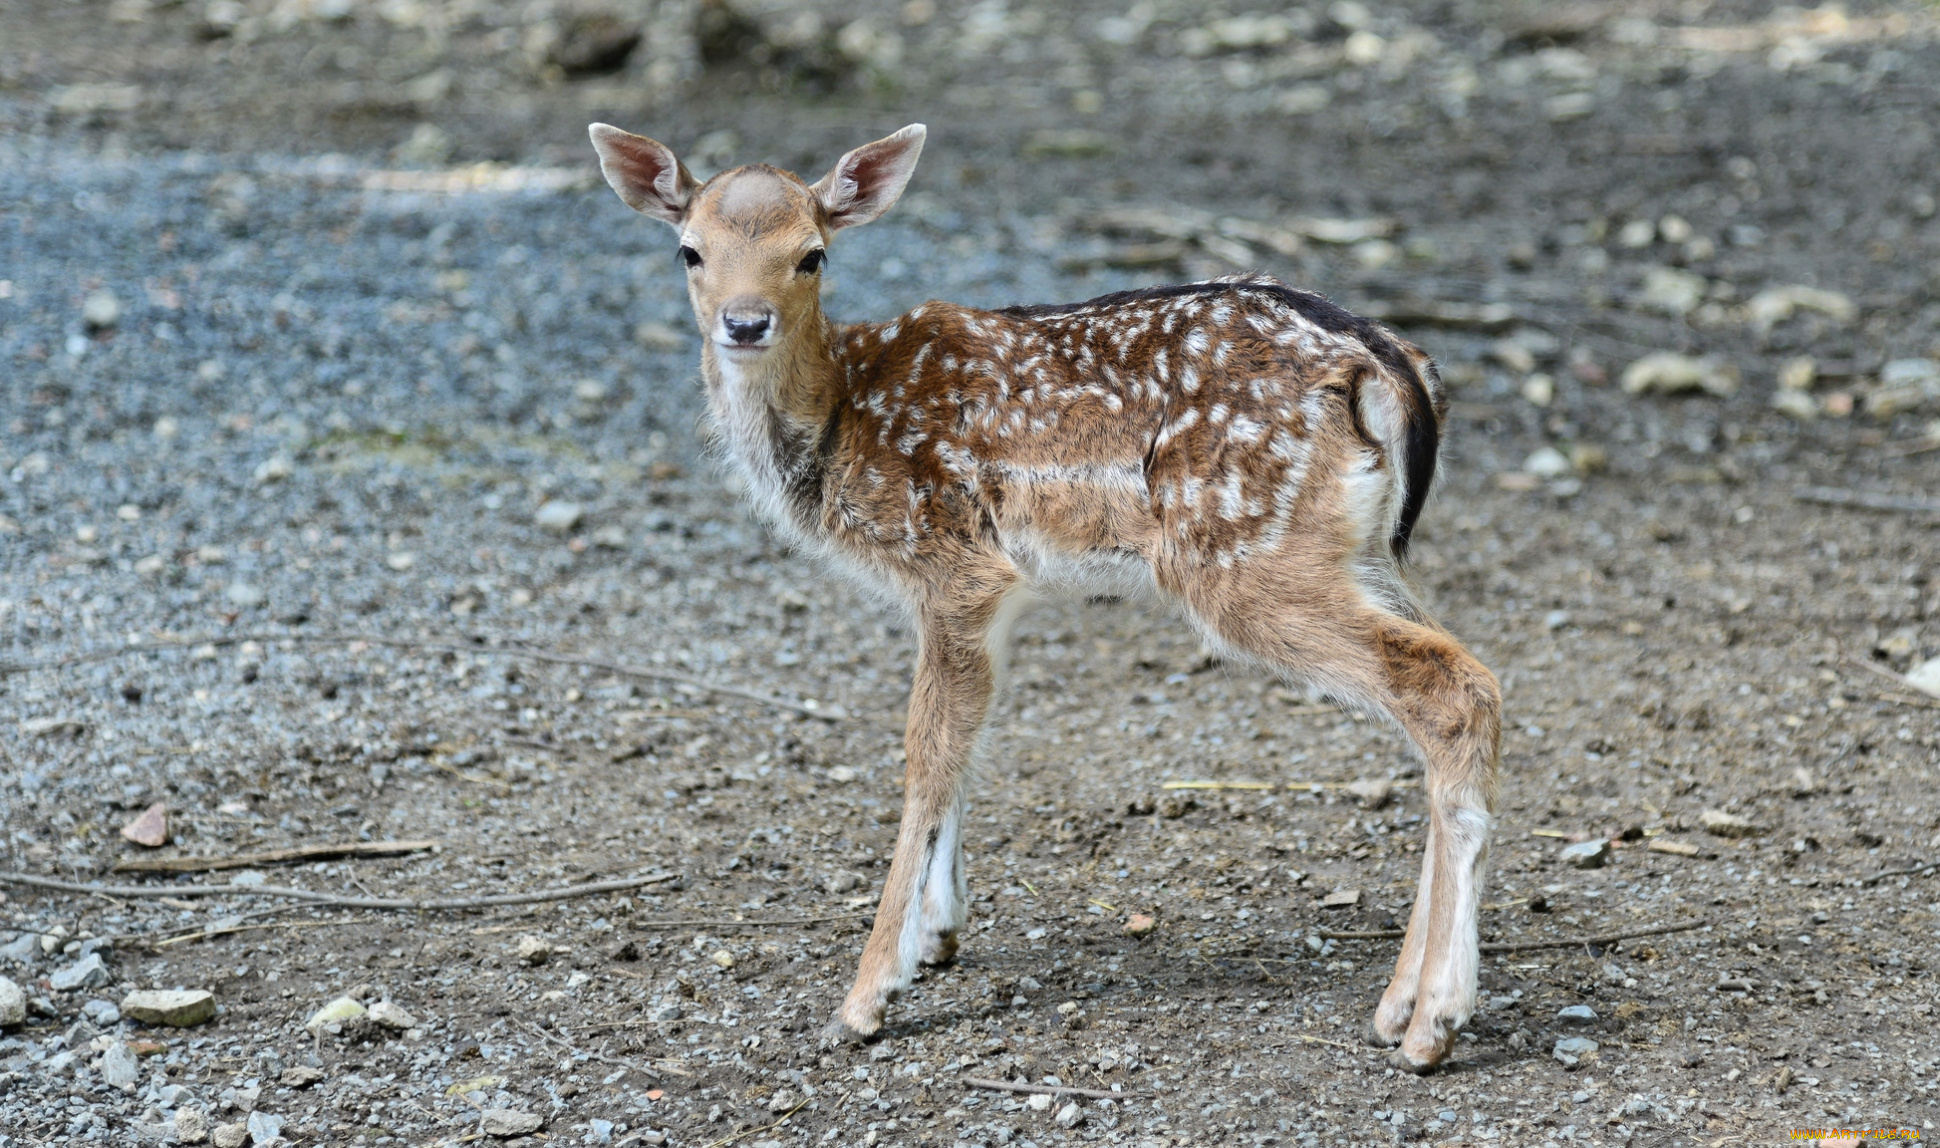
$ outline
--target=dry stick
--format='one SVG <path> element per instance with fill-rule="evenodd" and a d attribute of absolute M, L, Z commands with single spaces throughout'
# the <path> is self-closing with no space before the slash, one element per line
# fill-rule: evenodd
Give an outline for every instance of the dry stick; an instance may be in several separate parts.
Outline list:
<path fill-rule="evenodd" d="M 592 1059 L 618 1067 L 638 1072 L 656 1080 L 662 1079 L 661 1074 L 647 1067 L 587 1050 L 582 1050 L 571 1044 L 547 1033 L 535 1025 L 526 1022 L 525 1027 L 543 1039 L 579 1056 L 582 1053 Z"/>
<path fill-rule="evenodd" d="M 1481 953 L 1503 953 L 1548 948 L 1563 948 L 1594 945 L 1607 945 L 1616 941 L 1683 932 L 1706 927 L 1713 923 L 1708 919 L 1688 923 L 1612 934 L 1570 938 L 1563 940 L 1483 944 L 1479 946 Z M 1349 932 L 1319 932 L 1322 939 L 1355 940 L 1393 939 L 1405 936 L 1405 929 Z"/>
<path fill-rule="evenodd" d="M 1126 1094 L 1101 1090 L 1011 1082 L 985 1078 L 964 1078 L 963 1083 L 973 1088 L 1016 1093 L 1053 1096 L 1070 1095 L 1094 1099 L 1122 1099 Z"/>
<path fill-rule="evenodd" d="M 346 857 L 382 857 L 420 852 L 434 848 L 440 842 L 429 840 L 410 840 L 317 845 L 226 857 L 179 857 L 124 860 L 113 866 L 110 872 L 200 872 L 252 867 L 258 865 L 297 863 Z"/>
<path fill-rule="evenodd" d="M 1799 501 L 1824 505 L 1917 514 L 1940 514 L 1940 500 L 1896 496 L 1837 488 L 1810 486 L 1794 488 L 1793 497 Z"/>
<path fill-rule="evenodd" d="M 212 926 L 208 929 L 172 936 L 156 941 L 144 941 L 140 938 L 130 938 L 130 943 L 143 944 L 149 948 L 158 949 L 192 941 L 210 939 L 244 931 L 267 929 L 299 929 L 367 922 L 376 919 L 371 917 L 353 917 L 320 921 L 268 922 L 256 924 L 238 924 L 226 926 Z"/>
<path fill-rule="evenodd" d="M 752 690 L 668 670 L 513 646 L 481 646 L 357 633 L 331 633 L 309 634 L 260 632 L 136 644 L 37 662 L 0 663 L 0 677 L 33 671 L 65 668 L 142 653 L 210 646 L 228 646 L 251 642 L 296 642 L 314 644 L 365 644 L 436 653 L 503 655 L 554 664 L 587 667 L 619 675 L 681 684 L 710 693 L 734 696 L 830 722 L 846 719 L 850 715 L 838 705 L 812 706 L 777 698 Z"/>
<path fill-rule="evenodd" d="M 1911 698 L 1899 698 L 1887 699 L 1907 704 L 1940 707 L 1940 699 L 1929 698 L 1902 675 L 1850 655 L 1842 655 L 1842 660 L 1853 667 L 1864 670 L 1887 680 L 1899 688 L 1915 695 Z"/>
<path fill-rule="evenodd" d="M 868 918 L 875 916 L 875 912 L 861 912 L 817 917 L 794 919 L 769 919 L 749 920 L 703 919 L 649 921 L 629 921 L 627 927 L 640 930 L 675 927 L 713 927 L 722 928 L 747 927 L 783 927 Z"/>
<path fill-rule="evenodd" d="M 721 1138 L 709 1144 L 705 1148 L 724 1148 L 724 1146 L 746 1137 L 778 1128 L 809 1103 L 805 1098 L 769 1126 L 747 1129 Z"/>
<path fill-rule="evenodd" d="M 286 887 L 236 885 L 210 886 L 96 886 L 0 870 L 0 884 L 9 883 L 76 893 L 130 897 L 259 896 L 288 898 L 327 906 L 387 910 L 424 911 L 457 910 L 549 902 L 630 889 L 679 879 L 680 874 L 663 874 L 531 893 L 462 898 L 421 899 L 389 898 L 355 898 Z"/>
<path fill-rule="evenodd" d="M 1863 879 L 1863 883 L 1867 885 L 1875 884 L 1882 880 L 1900 876 L 1909 876 L 1927 873 L 1933 871 L 1940 866 L 1940 862 L 1930 862 L 1904 868 L 1884 871 Z"/>

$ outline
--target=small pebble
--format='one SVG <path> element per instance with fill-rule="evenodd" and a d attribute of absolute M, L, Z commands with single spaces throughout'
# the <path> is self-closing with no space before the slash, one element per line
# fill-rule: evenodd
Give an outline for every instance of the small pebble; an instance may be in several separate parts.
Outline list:
<path fill-rule="evenodd" d="M 543 529 L 556 533 L 563 534 L 571 531 L 580 523 L 584 514 L 583 508 L 577 503 L 558 501 L 545 503 L 537 512 L 534 518 L 535 523 Z"/>
<path fill-rule="evenodd" d="M 1561 850 L 1559 858 L 1572 867 L 1580 869 L 1597 869 L 1603 867 L 1611 855 L 1611 843 L 1606 839 L 1595 839 L 1570 845 Z"/>
<path fill-rule="evenodd" d="M 1583 1024 L 1593 1023 L 1598 1019 L 1598 1015 L 1594 1009 L 1586 1005 L 1572 1005 L 1560 1009 L 1557 1015 L 1560 1020 L 1566 1023 Z"/>
<path fill-rule="evenodd" d="M 488 1108 L 480 1113 L 480 1131 L 486 1135 L 502 1138 L 508 1138 L 528 1135 L 539 1130 L 545 1124 L 541 1116 L 512 1109 Z"/>

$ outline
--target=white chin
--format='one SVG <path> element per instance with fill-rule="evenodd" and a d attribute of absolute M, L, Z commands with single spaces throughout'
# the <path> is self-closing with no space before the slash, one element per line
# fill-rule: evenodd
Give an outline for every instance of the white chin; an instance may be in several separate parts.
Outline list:
<path fill-rule="evenodd" d="M 730 343 L 717 341 L 716 346 L 721 352 L 742 357 L 753 357 L 769 349 L 773 345 L 768 343 L 752 344 Z"/>

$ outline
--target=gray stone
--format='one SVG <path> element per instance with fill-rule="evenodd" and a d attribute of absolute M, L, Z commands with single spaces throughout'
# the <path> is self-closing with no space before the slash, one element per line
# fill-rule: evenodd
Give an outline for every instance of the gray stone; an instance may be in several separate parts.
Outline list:
<path fill-rule="evenodd" d="M 1082 1107 L 1075 1101 L 1066 1104 L 1056 1115 L 1055 1122 L 1060 1126 L 1066 1128 L 1074 1128 L 1085 1122 L 1086 1114 Z"/>
<path fill-rule="evenodd" d="M 1598 1019 L 1598 1015 L 1594 1009 L 1586 1005 L 1573 1005 L 1559 1009 L 1558 1018 L 1565 1023 L 1586 1024 L 1594 1023 Z"/>
<path fill-rule="evenodd" d="M 1558 1040 L 1552 1049 L 1552 1057 L 1567 1068 L 1575 1068 L 1582 1059 L 1597 1052 L 1600 1046 L 1597 1041 L 1583 1037 L 1571 1037 Z"/>
<path fill-rule="evenodd" d="M 105 1084 L 125 1092 L 133 1090 L 138 1082 L 140 1068 L 137 1057 L 125 1042 L 115 1041 L 103 1054 L 96 1066 Z"/>
<path fill-rule="evenodd" d="M 480 1129 L 486 1135 L 505 1138 L 528 1135 L 539 1130 L 544 1124 L 543 1118 L 539 1115 L 509 1109 L 490 1108 L 482 1110 Z"/>
<path fill-rule="evenodd" d="M 266 600 L 266 595 L 262 590 L 248 583 L 239 580 L 231 584 L 225 592 L 225 596 L 230 604 L 242 609 L 248 609 L 261 606 Z"/>
<path fill-rule="evenodd" d="M 215 1148 L 242 1148 L 250 1136 L 246 1125 L 239 1123 L 224 1123 L 216 1125 L 211 1135 Z"/>
<path fill-rule="evenodd" d="M 99 953 L 91 953 L 81 959 L 54 972 L 49 979 L 50 987 L 58 991 L 71 991 L 81 988 L 93 988 L 105 986 L 111 983 L 112 977 L 105 966 Z"/>
<path fill-rule="evenodd" d="M 121 1017 L 119 1009 L 111 1002 L 98 999 L 86 1001 L 82 1008 L 82 1013 L 87 1019 L 98 1027 L 105 1028 L 118 1023 Z"/>
<path fill-rule="evenodd" d="M 281 1131 L 283 1124 L 283 1117 L 256 1111 L 249 1114 L 245 1126 L 254 1145 L 261 1146 L 270 1144 L 281 1139 Z"/>
<path fill-rule="evenodd" d="M 176 1111 L 174 1119 L 174 1136 L 178 1142 L 190 1144 L 199 1143 L 209 1137 L 206 1119 L 202 1112 L 193 1108 L 181 1108 Z"/>
<path fill-rule="evenodd" d="M 1581 869 L 1595 869 L 1603 867 L 1610 856 L 1611 850 L 1610 842 L 1606 839 L 1598 839 L 1573 844 L 1563 849 L 1559 855 L 1563 861 L 1573 867 Z"/>
<path fill-rule="evenodd" d="M 212 993 L 206 990 L 139 990 L 127 993 L 120 1005 L 121 1014 L 143 1024 L 187 1027 L 204 1023 L 216 1014 L 216 1003 Z"/>
<path fill-rule="evenodd" d="M 0 947 L 0 958 L 31 967 L 41 955 L 40 938 L 39 934 L 29 932 L 21 934 L 13 940 Z"/>
<path fill-rule="evenodd" d="M 27 1010 L 26 999 L 23 991 L 17 983 L 6 977 L 0 976 L 0 1027 L 16 1026 L 25 1022 Z"/>
<path fill-rule="evenodd" d="M 589 1128 L 593 1139 L 596 1143 L 603 1144 L 610 1143 L 615 1126 L 612 1122 L 595 1118 L 589 1121 Z"/>

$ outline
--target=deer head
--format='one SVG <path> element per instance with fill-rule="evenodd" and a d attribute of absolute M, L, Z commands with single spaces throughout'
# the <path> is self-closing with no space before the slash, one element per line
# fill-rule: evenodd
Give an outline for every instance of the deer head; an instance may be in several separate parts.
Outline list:
<path fill-rule="evenodd" d="M 875 220 L 896 202 L 912 174 L 927 133 L 920 123 L 848 152 L 818 181 L 809 185 L 794 174 L 763 164 L 736 167 L 699 184 L 668 148 L 655 141 L 597 122 L 588 129 L 607 181 L 629 207 L 676 227 L 696 321 L 706 342 L 704 362 L 747 371 L 779 357 L 775 351 L 824 334 L 819 295 L 827 247 L 835 231 Z"/>

